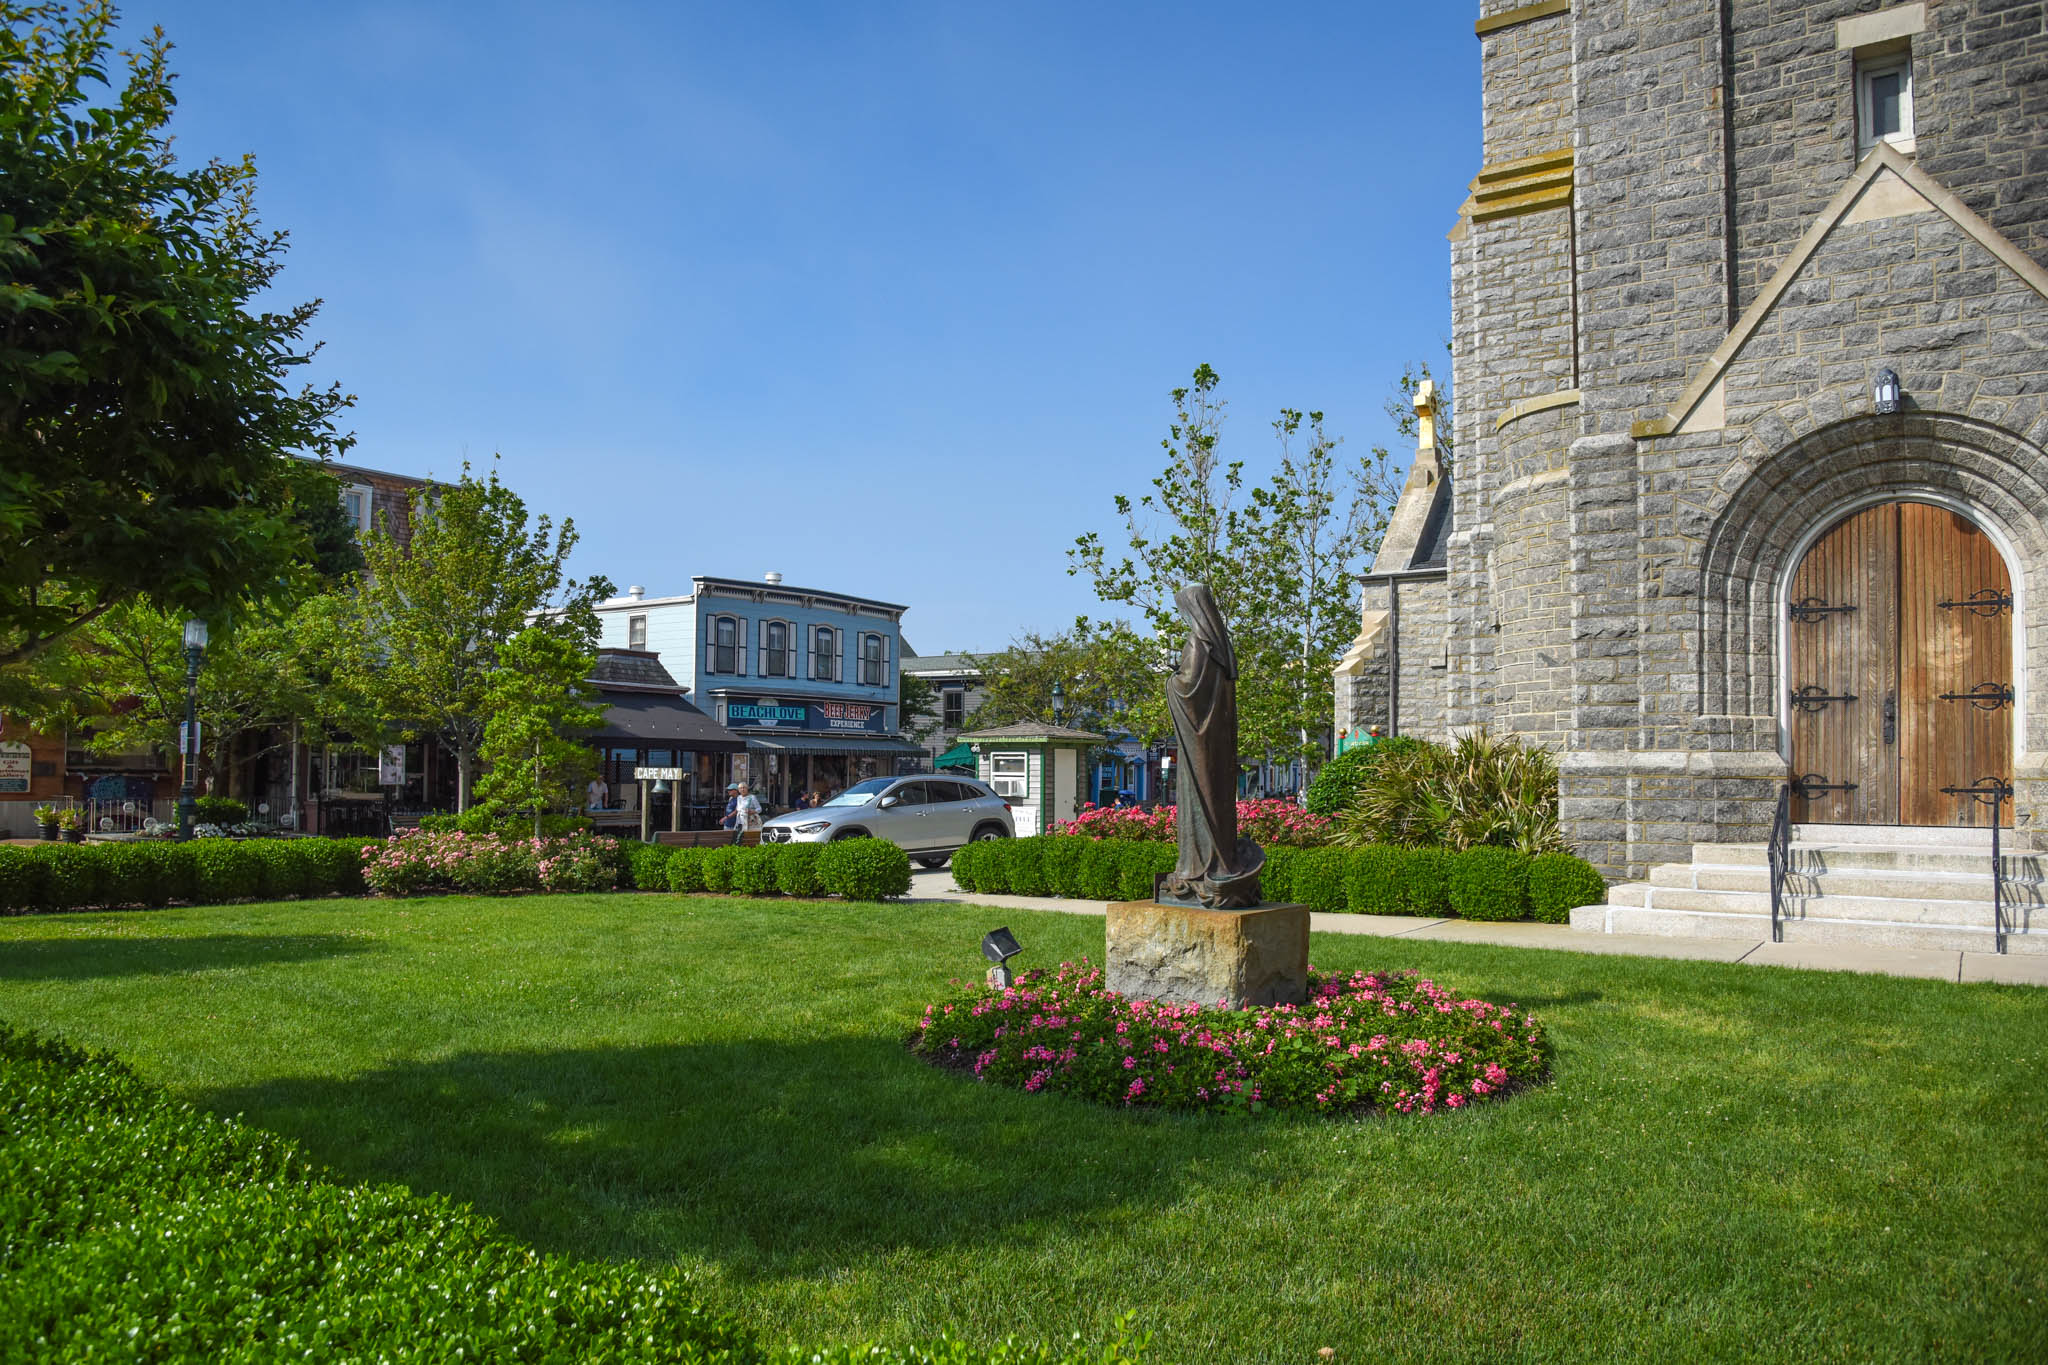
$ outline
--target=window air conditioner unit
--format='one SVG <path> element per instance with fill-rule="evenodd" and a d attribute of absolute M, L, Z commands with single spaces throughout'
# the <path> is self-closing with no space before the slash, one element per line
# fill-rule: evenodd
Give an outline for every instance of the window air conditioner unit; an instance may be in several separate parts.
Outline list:
<path fill-rule="evenodd" d="M 1026 779 L 1017 776 L 992 777 L 991 786 L 997 796 L 1021 798 L 1026 795 Z"/>

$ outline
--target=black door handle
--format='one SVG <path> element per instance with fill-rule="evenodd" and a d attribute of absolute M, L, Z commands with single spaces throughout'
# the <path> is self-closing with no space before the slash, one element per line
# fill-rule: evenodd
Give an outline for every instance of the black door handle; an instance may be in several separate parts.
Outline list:
<path fill-rule="evenodd" d="M 1895 744 L 1897 727 L 1897 711 L 1896 694 L 1888 692 L 1884 702 L 1882 714 L 1883 720 L 1883 742 L 1887 745 Z"/>

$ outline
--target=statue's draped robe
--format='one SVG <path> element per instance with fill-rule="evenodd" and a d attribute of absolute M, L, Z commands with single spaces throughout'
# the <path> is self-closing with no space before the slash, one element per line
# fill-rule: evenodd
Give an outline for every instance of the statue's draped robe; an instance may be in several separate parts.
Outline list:
<path fill-rule="evenodd" d="M 1166 695 L 1182 757 L 1177 795 L 1178 861 L 1161 890 L 1164 897 L 1223 910 L 1258 905 L 1263 853 L 1253 841 L 1238 838 L 1236 800 L 1238 726 L 1236 700 L 1237 668 L 1227 629 L 1205 584 L 1190 584 L 1175 596 L 1191 630 L 1178 670 L 1167 680 Z"/>

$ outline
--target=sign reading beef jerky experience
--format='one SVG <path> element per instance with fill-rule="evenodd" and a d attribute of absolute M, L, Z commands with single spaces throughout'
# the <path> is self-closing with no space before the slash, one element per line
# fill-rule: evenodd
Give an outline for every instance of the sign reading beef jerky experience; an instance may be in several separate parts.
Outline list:
<path fill-rule="evenodd" d="M 765 697 L 732 697 L 726 702 L 723 723 L 733 730 L 761 728 L 815 732 L 887 733 L 887 707 L 881 704 L 858 702 L 787 702 Z"/>

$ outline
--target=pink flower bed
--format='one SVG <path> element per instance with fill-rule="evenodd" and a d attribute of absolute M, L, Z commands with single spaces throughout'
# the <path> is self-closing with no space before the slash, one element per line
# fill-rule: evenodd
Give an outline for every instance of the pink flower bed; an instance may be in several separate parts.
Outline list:
<path fill-rule="evenodd" d="M 1549 1044 L 1536 1018 L 1513 1007 L 1457 997 L 1412 972 L 1311 975 L 1307 1004 L 1236 1010 L 1127 1000 L 1103 987 L 1103 970 L 1084 962 L 1024 973 L 1012 988 L 966 987 L 958 998 L 928 1006 L 911 1040 L 912 1051 L 942 1066 L 1029 1091 L 1059 1091 L 1106 1103 L 1180 1110 L 1258 1111 L 1275 1107 L 1357 1115 L 1372 1110 L 1430 1114 L 1499 1098 L 1547 1076 Z"/>
<path fill-rule="evenodd" d="M 1308 813 L 1286 799 L 1238 800 L 1237 805 L 1239 832 L 1264 847 L 1284 846 L 1303 847 L 1318 846 L 1328 843 L 1335 826 L 1333 818 Z M 1085 804 L 1075 819 L 1054 825 L 1054 833 L 1079 834 L 1102 839 L 1133 839 L 1171 842 L 1177 838 L 1176 807 L 1160 806 L 1151 811 L 1133 807 L 1099 807 Z"/>
<path fill-rule="evenodd" d="M 526 890 L 559 892 L 612 890 L 616 880 L 615 851 L 610 843 L 586 834 L 547 838 L 509 839 L 489 834 L 411 831 L 363 848 L 364 880 L 369 889 L 386 895 L 407 896 L 438 891 L 493 893 Z"/>

